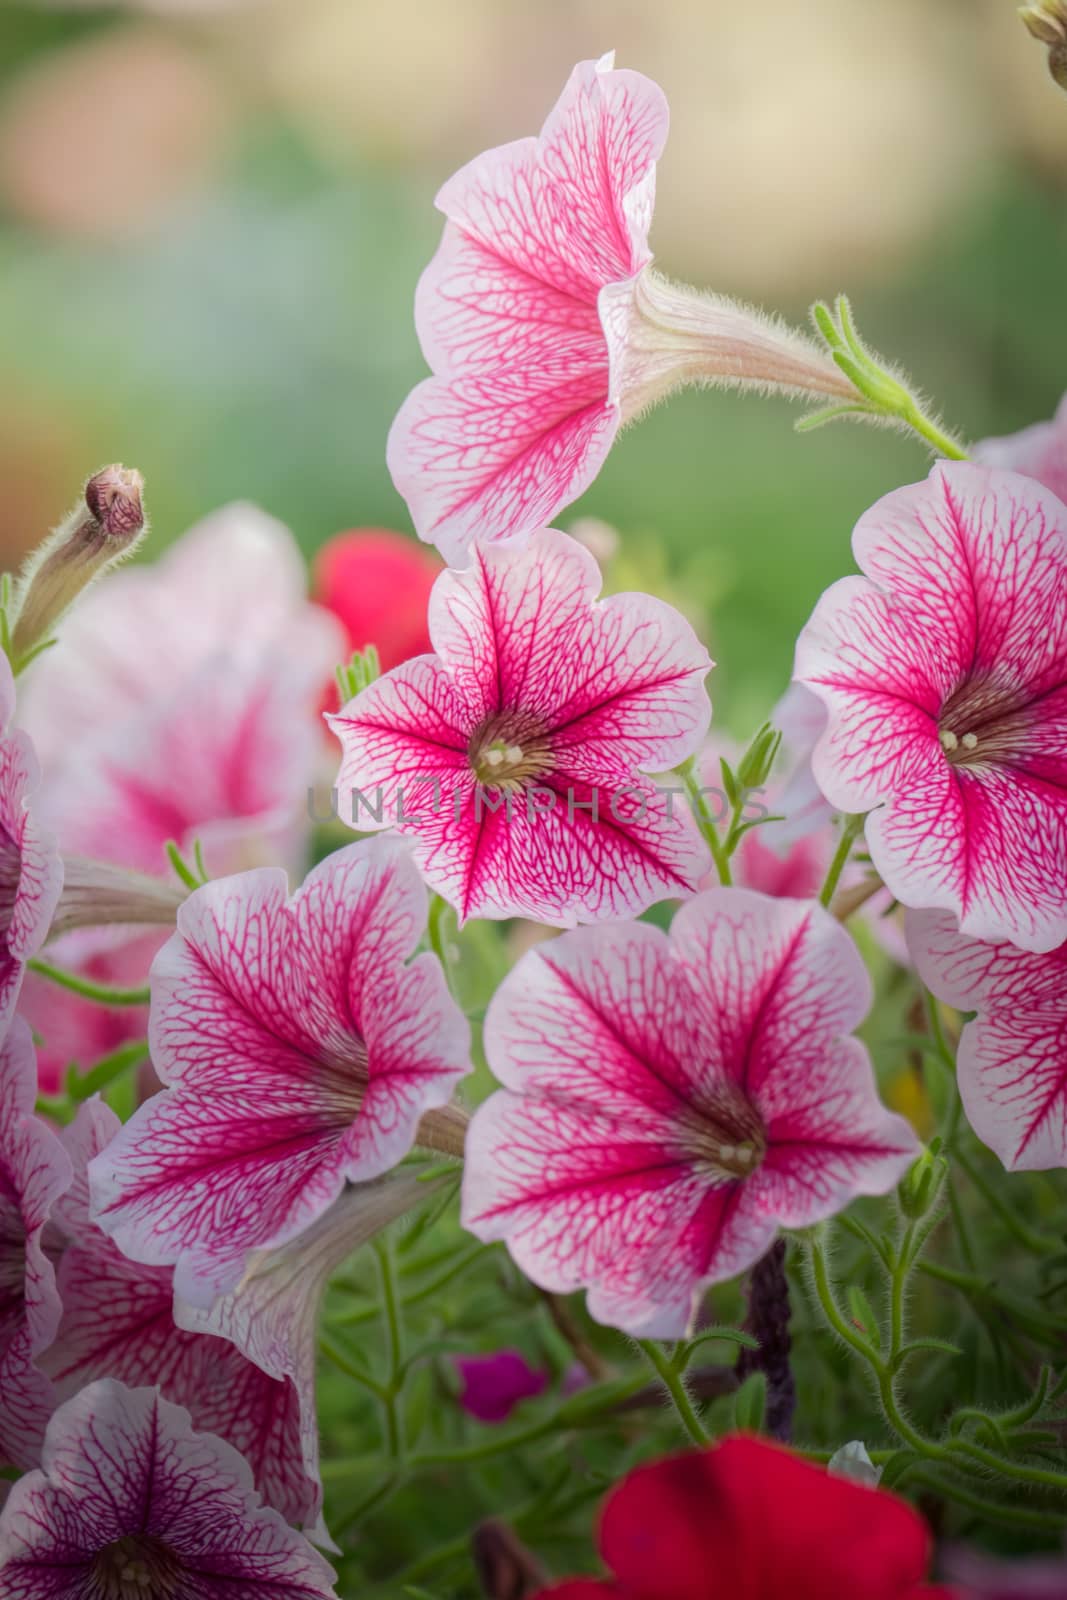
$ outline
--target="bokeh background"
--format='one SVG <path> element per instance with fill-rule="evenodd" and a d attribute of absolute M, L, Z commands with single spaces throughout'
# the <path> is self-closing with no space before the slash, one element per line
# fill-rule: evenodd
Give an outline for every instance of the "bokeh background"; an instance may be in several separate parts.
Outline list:
<path fill-rule="evenodd" d="M 289 523 L 308 553 L 337 530 L 366 523 L 411 528 L 383 464 L 386 429 L 406 390 L 424 373 L 410 314 L 415 283 L 439 236 L 433 192 L 453 168 L 489 144 L 537 130 L 575 60 L 608 50 L 662 82 L 673 108 L 652 242 L 668 273 L 802 317 L 810 299 L 848 289 L 867 337 L 907 367 L 971 438 L 1049 416 L 1067 383 L 1067 103 L 1008 0 L 644 0 L 168 0 L 109 7 L 84 3 L 0 5 L 0 559 L 10 565 L 63 513 L 89 469 L 119 459 L 145 472 L 154 530 L 149 555 L 219 502 L 250 497 Z M 713 681 L 722 717 L 742 734 L 765 714 L 788 676 L 794 637 L 822 587 L 849 567 L 848 536 L 856 515 L 880 493 L 926 470 L 915 443 L 845 423 L 800 438 L 786 403 L 698 393 L 675 399 L 625 435 L 579 508 L 617 525 L 623 544 L 613 581 L 670 595 L 693 615 L 721 666 Z"/>

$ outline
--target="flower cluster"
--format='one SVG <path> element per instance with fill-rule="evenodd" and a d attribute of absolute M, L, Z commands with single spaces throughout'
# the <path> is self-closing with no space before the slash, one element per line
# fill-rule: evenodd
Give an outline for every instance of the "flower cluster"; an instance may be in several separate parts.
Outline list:
<path fill-rule="evenodd" d="M 328 1547 L 315 1384 L 319 1343 L 381 1407 L 389 1470 L 345 1525 L 429 1466 L 481 1457 L 415 1449 L 432 1403 L 489 1423 L 553 1402 L 528 1436 L 605 1426 L 647 1400 L 606 1329 L 636 1338 L 694 1442 L 736 1426 L 788 1437 L 796 1408 L 789 1335 L 802 1252 L 813 1307 L 868 1371 L 894 1446 L 872 1452 L 897 1475 L 982 1511 L 989 1475 L 1048 1497 L 1067 1488 L 1048 1446 L 1062 1422 L 1049 1372 L 999 1417 L 963 1404 L 936 1435 L 910 1420 L 897 1389 L 913 1356 L 954 1345 L 908 1337 L 907 1283 L 930 1239 L 961 1124 L 954 1082 L 919 1108 L 942 1131 L 927 1149 L 876 1071 L 865 1034 L 875 989 L 861 949 L 873 929 L 900 982 L 933 995 L 929 1029 L 909 1012 L 909 1046 L 953 1069 L 970 1127 L 1010 1170 L 1067 1166 L 1067 417 L 963 456 L 857 338 L 846 301 L 815 318 L 827 348 L 743 306 L 669 285 L 653 271 L 648 238 L 668 111 L 659 87 L 605 58 L 577 66 L 540 135 L 481 155 L 441 189 L 446 233 L 417 293 L 416 323 L 432 373 L 403 404 L 387 452 L 417 527 L 451 566 L 377 529 L 343 535 L 319 556 L 312 604 L 290 535 L 251 506 L 229 507 L 196 528 L 156 565 L 106 572 L 144 531 L 138 475 L 102 473 L 0 608 L 0 1461 L 21 1471 L 0 1516 L 0 1591 L 14 1600 L 329 1596 L 336 1576 L 309 1541 Z M 794 684 L 746 751 L 709 732 L 708 653 L 681 611 L 646 593 L 610 592 L 588 547 L 545 523 L 590 484 L 622 424 L 690 381 L 774 388 L 899 422 L 958 455 L 864 513 L 852 539 L 859 571 L 825 592 L 797 642 Z M 905 1502 L 744 1436 L 636 1470 L 608 1500 L 600 1540 L 610 1579 L 575 1579 L 547 1591 L 563 1600 L 704 1600 L 709 1576 L 729 1595 L 932 1600 L 930 1534 Z M 406 1352 L 402 1314 L 454 1279 L 460 1226 L 550 1319 L 567 1360 L 459 1353 L 445 1326 Z M 379 1379 L 365 1360 L 319 1331 L 332 1288 L 357 1293 L 350 1257 L 374 1240 L 390 1371 Z M 381 1232 L 411 1210 L 428 1231 L 461 1190 L 430 1284 L 402 1295 Z M 882 1233 L 854 1214 L 847 1231 L 868 1253 L 841 1310 L 825 1243 L 830 1218 L 896 1192 L 893 1221 Z M 330 668 L 355 648 L 329 728 L 342 745 L 332 815 L 310 843 Z M 710 1338 L 742 1345 L 739 1365 L 705 1370 L 706 1393 L 734 1407 L 725 1423 L 702 1414 L 686 1369 Z M 454 1365 L 414 1422 L 399 1404 L 412 1368 L 448 1353 Z M 472 1020 L 492 1085 L 477 1077 L 473 1114 L 457 1098 L 472 1065 Z M 473 961 L 468 922 L 533 921 L 542 935 L 488 929 Z M 733 1281 L 747 1297 L 743 1329 L 716 1324 Z M 1018 1526 L 1054 1525 L 1054 1508 L 1010 1503 Z M 884 1319 L 858 1282 L 866 1269 L 887 1275 Z M 467 994 L 473 965 L 489 993 L 484 1011 Z M 878 1470 L 858 1442 L 833 1458 Z M 563 1478 L 532 1503 L 555 1516 Z M 946 1007 L 971 1014 L 956 1040 Z M 29 668 L 15 731 L 15 678 Z M 1024 1242 L 1036 1232 L 999 1205 Z"/>

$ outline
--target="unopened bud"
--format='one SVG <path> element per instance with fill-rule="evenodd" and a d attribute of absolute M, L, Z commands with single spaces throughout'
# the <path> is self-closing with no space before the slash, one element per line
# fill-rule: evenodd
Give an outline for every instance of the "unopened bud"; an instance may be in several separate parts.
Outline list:
<path fill-rule="evenodd" d="M 763 788 L 769 779 L 781 744 L 782 734 L 767 722 L 756 733 L 737 766 L 736 777 L 742 791 L 749 791 Z"/>
<path fill-rule="evenodd" d="M 907 1217 L 916 1220 L 926 1215 L 937 1201 L 948 1170 L 948 1163 L 940 1153 L 941 1139 L 934 1139 L 931 1144 L 914 1162 L 899 1187 L 898 1196 L 901 1207 Z"/>
<path fill-rule="evenodd" d="M 1032 36 L 1049 47 L 1049 66 L 1052 77 L 1061 87 L 1067 89 L 1067 0 L 1036 0 L 1036 2 L 1020 8 L 1020 17 Z"/>
<path fill-rule="evenodd" d="M 113 464 L 93 476 L 86 486 L 82 502 L 30 557 L 18 583 L 10 632 L 10 652 L 17 671 L 49 637 L 62 616 L 85 588 L 118 561 L 129 555 L 140 541 L 145 527 L 142 500 L 143 480 L 138 472 Z"/>

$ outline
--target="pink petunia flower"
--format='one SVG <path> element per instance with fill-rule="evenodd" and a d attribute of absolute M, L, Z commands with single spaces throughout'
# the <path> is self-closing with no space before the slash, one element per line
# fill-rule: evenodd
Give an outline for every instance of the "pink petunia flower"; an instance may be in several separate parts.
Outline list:
<path fill-rule="evenodd" d="M 951 910 L 967 935 L 1048 951 L 1067 937 L 1067 507 L 1042 486 L 1018 474 L 961 463 L 940 463 L 926 482 L 894 491 L 861 517 L 852 544 L 864 576 L 842 579 L 823 596 L 797 644 L 796 675 L 826 703 L 830 722 L 812 757 L 815 775 L 829 802 L 845 813 L 869 812 L 864 833 L 874 865 L 897 899 L 911 907 Z"/>
<path fill-rule="evenodd" d="M 1064 394 L 1053 420 L 1031 425 L 1014 434 L 984 439 L 972 450 L 972 458 L 985 465 L 1018 471 L 1041 482 L 1063 501 L 1067 503 L 1067 394 Z"/>
<path fill-rule="evenodd" d="M 265 1372 L 224 1340 L 186 1329 L 176 1324 L 172 1269 L 130 1261 L 90 1219 L 87 1167 L 117 1133 L 121 1122 L 107 1106 L 95 1099 L 82 1106 L 65 1139 L 74 1167 L 74 1183 L 53 1209 L 53 1220 L 64 1238 L 57 1275 L 63 1313 L 55 1340 L 41 1361 L 63 1400 L 98 1378 L 114 1378 L 131 1387 L 158 1385 L 164 1398 L 188 1408 L 194 1427 L 223 1437 L 245 1456 L 265 1503 L 320 1536 L 322 1491 L 315 1454 L 305 1462 L 301 1436 L 301 1401 L 293 1383 Z"/>
<path fill-rule="evenodd" d="M 831 1215 L 859 1194 L 883 1194 L 899 1180 L 918 1148 L 911 1128 L 879 1104 L 867 1050 L 849 1034 L 869 1008 L 871 992 L 867 971 L 844 929 L 815 903 L 769 898 L 741 889 L 712 889 L 686 903 L 667 934 L 640 922 L 576 931 L 533 950 L 519 962 L 492 1000 L 485 1026 L 486 1056 L 504 1088 L 479 1107 L 469 1129 L 463 1191 L 463 1224 L 480 1239 L 504 1239 L 517 1264 L 536 1284 L 558 1293 L 587 1285 L 592 1316 L 630 1332 L 670 1338 L 684 1334 L 700 1287 L 735 1275 L 761 1257 L 780 1227 L 804 1227 Z"/>
<path fill-rule="evenodd" d="M 41 1469 L 25 1475 L 12 1489 L 0 1518 L 0 1589 L 8 1600 L 52 1600 L 73 1595 L 184 1597 L 301 1600 L 333 1595 L 334 1573 L 321 1556 L 274 1511 L 261 1506 L 248 1465 L 232 1447 L 210 1434 L 193 1432 L 187 1411 L 161 1398 L 154 1388 L 131 1389 L 111 1380 L 99 1380 L 66 1403 L 49 1423 Z"/>
<path fill-rule="evenodd" d="M 51 1384 L 36 1363 L 54 1337 L 61 1312 L 52 1265 L 43 1247 L 43 1235 L 53 1204 L 71 1183 L 70 1161 L 55 1134 L 34 1115 L 36 1080 L 34 1048 L 29 1028 L 20 1017 L 13 1018 L 0 1048 L 0 1397 L 0 1461 L 25 1466 L 35 1464 L 54 1398 Z"/>
<path fill-rule="evenodd" d="M 457 1400 L 465 1411 L 479 1421 L 490 1424 L 505 1421 L 522 1401 L 540 1395 L 549 1383 L 548 1370 L 533 1368 L 519 1349 L 509 1348 L 482 1354 L 454 1357 L 454 1365 L 463 1385 Z"/>
<path fill-rule="evenodd" d="M 265 868 L 210 883 L 192 894 L 179 913 L 177 931 L 153 962 L 149 1036 L 154 1067 L 167 1088 L 141 1108 L 90 1166 L 94 1219 L 134 1261 L 176 1265 L 175 1288 L 180 1297 L 205 1308 L 240 1281 L 249 1252 L 279 1246 L 305 1232 L 336 1200 L 346 1183 L 378 1177 L 408 1154 L 424 1113 L 446 1105 L 457 1082 L 469 1069 L 469 1028 L 451 998 L 438 959 L 428 953 L 409 960 L 426 926 L 426 892 L 406 846 L 400 840 L 378 839 L 357 843 L 325 859 L 287 901 L 285 873 Z"/>
<path fill-rule="evenodd" d="M 957 1080 L 966 1115 L 979 1138 L 997 1154 L 1009 1170 L 1038 1170 L 1067 1167 L 1067 943 L 1047 953 L 1031 953 L 1006 943 L 991 945 L 963 937 L 951 915 L 933 912 L 911 912 L 907 921 L 908 945 L 921 978 L 936 996 L 962 1011 L 977 1013 L 963 1028 L 957 1056 Z"/>
<path fill-rule="evenodd" d="M 712 382 L 854 399 L 856 392 L 829 358 L 806 339 L 744 306 L 669 284 L 652 271 L 648 237 L 654 203 L 655 167 L 667 139 L 668 107 L 660 87 L 638 73 L 614 69 L 612 55 L 577 65 L 539 136 L 521 139 L 481 154 L 446 182 L 435 202 L 447 219 L 440 248 L 421 279 L 416 298 L 416 329 L 432 374 L 411 393 L 393 424 L 386 454 L 395 485 L 408 502 L 417 531 L 457 565 L 472 542 L 512 540 L 541 528 L 593 482 L 620 427 L 683 383 Z"/>
<path fill-rule="evenodd" d="M 28 959 L 36 954 L 44 943 L 62 890 L 63 868 L 53 840 L 38 820 L 39 771 L 33 745 L 25 731 L 7 731 L 15 710 L 15 684 L 7 657 L 0 651 L 0 1030 L 4 1027 L 14 1010 Z"/>
<path fill-rule="evenodd" d="M 594 559 L 571 538 L 550 529 L 524 549 L 478 550 L 469 570 L 442 572 L 433 589 L 428 620 L 436 655 L 417 658 L 374 682 L 329 721 L 344 747 L 338 787 L 342 819 L 363 830 L 395 825 L 414 840 L 415 858 L 427 881 L 467 917 L 523 916 L 563 925 L 638 912 L 657 899 L 692 891 L 711 859 L 683 806 L 643 775 L 672 767 L 697 749 L 711 714 L 703 682 L 712 663 L 687 622 L 665 602 L 637 593 L 596 600 L 601 578 Z"/>

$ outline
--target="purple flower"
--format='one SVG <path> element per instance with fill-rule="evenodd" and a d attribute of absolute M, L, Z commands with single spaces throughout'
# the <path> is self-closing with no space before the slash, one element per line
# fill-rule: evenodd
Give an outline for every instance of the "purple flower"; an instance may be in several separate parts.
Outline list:
<path fill-rule="evenodd" d="M 518 1404 L 543 1392 L 548 1382 L 548 1372 L 533 1368 L 519 1349 L 509 1348 L 482 1355 L 456 1357 L 454 1364 L 463 1382 L 458 1402 L 467 1413 L 484 1423 L 497 1423 L 506 1420 Z"/>
<path fill-rule="evenodd" d="M 247 1463 L 232 1448 L 212 1435 L 193 1432 L 187 1411 L 162 1399 L 154 1388 L 131 1389 L 108 1379 L 88 1386 L 55 1413 L 45 1438 L 42 1469 L 27 1474 L 13 1487 L 0 1518 L 0 1590 L 7 1600 L 71 1600 L 80 1595 L 116 1600 L 142 1595 L 149 1600 L 299 1600 L 332 1595 L 333 1571 L 305 1539 L 259 1502 Z"/>

